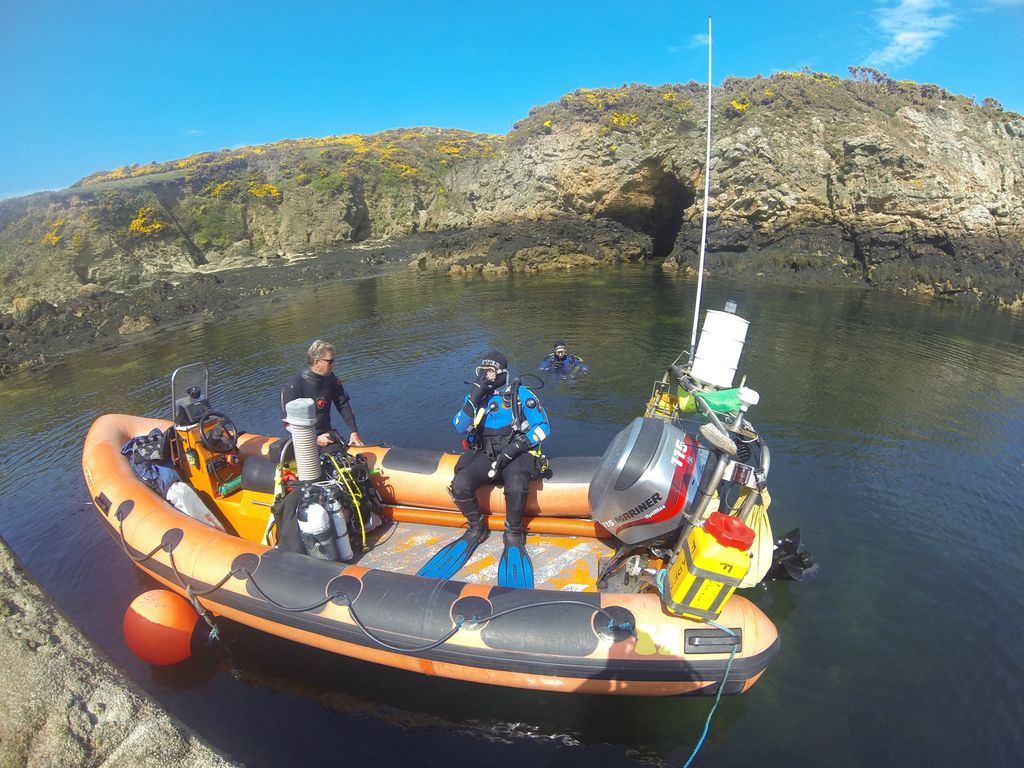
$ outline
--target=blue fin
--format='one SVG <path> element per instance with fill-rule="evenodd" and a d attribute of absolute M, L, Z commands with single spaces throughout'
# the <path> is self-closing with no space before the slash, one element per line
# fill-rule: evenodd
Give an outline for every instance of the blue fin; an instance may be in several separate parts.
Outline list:
<path fill-rule="evenodd" d="M 534 576 L 532 562 L 525 548 L 525 542 L 521 543 L 514 540 L 510 541 L 506 534 L 505 546 L 498 567 L 498 586 L 514 588 L 534 589 Z M 521 542 L 526 536 L 520 536 Z"/>
<path fill-rule="evenodd" d="M 462 536 L 446 545 L 440 550 L 418 571 L 416 575 L 426 577 L 446 580 L 452 578 L 467 562 L 477 547 L 486 537 L 487 530 L 479 528 L 475 529 L 471 527 Z"/>

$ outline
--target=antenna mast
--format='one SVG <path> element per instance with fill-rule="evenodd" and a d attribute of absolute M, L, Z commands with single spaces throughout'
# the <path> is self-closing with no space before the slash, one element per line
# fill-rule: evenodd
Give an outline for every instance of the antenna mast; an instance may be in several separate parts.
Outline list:
<path fill-rule="evenodd" d="M 707 91 L 707 121 L 706 144 L 705 181 L 701 241 L 700 248 L 696 297 L 689 355 L 689 361 L 692 366 L 695 351 L 701 299 L 706 247 L 708 208 L 710 179 L 712 103 L 712 20 L 709 14 L 708 23 L 708 68 Z"/>

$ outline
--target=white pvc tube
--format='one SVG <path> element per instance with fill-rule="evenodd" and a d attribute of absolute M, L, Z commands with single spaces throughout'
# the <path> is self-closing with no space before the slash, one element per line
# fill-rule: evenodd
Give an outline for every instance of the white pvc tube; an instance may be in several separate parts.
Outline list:
<path fill-rule="evenodd" d="M 315 404 L 311 398 L 300 398 L 286 403 L 286 419 L 291 431 L 299 480 L 303 482 L 313 482 L 320 479 L 322 472 L 316 440 L 316 425 Z"/>

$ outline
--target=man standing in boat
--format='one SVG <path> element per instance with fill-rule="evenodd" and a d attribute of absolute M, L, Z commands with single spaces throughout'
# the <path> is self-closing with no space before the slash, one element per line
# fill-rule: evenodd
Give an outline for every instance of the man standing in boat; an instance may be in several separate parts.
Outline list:
<path fill-rule="evenodd" d="M 359 436 L 355 416 L 350 403 L 350 399 L 341 382 L 333 372 L 335 353 L 333 345 L 323 339 L 316 339 L 307 350 L 308 367 L 290 378 L 283 386 L 280 398 L 281 419 L 285 420 L 287 403 L 300 398 L 310 398 L 315 402 L 317 443 L 320 447 L 324 447 L 339 439 L 331 424 L 331 406 L 336 407 L 350 430 L 348 445 L 360 446 L 364 445 Z"/>
<path fill-rule="evenodd" d="M 467 435 L 464 441 L 465 452 L 457 463 L 451 489 L 453 500 L 468 522 L 466 534 L 442 549 L 419 571 L 418 575 L 444 579 L 451 578 L 468 560 L 475 549 L 487 536 L 487 530 L 475 493 L 481 486 L 503 484 L 506 503 L 506 518 L 503 553 L 499 565 L 498 586 L 533 588 L 533 568 L 525 547 L 526 536 L 522 521 L 530 481 L 539 477 L 538 460 L 540 443 L 550 432 L 547 415 L 535 394 L 516 380 L 508 383 L 508 361 L 504 354 L 494 351 L 484 357 L 477 368 L 475 382 L 452 420 L 456 430 Z"/>

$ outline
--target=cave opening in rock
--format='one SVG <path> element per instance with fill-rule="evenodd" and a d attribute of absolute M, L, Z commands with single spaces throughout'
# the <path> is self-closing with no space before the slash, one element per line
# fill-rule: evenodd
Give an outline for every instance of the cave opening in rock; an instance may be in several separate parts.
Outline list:
<path fill-rule="evenodd" d="M 657 184 L 652 191 L 655 203 L 649 215 L 650 222 L 648 232 L 653 238 L 653 258 L 666 258 L 672 251 L 683 223 L 683 212 L 695 203 L 695 192 L 673 175 L 665 173 L 658 180 Z"/>
<path fill-rule="evenodd" d="M 680 181 L 676 176 L 657 166 L 648 166 L 638 175 L 626 183 L 611 199 L 601 215 L 650 236 L 653 242 L 653 258 L 658 259 L 665 258 L 671 253 L 683 224 L 683 213 L 695 203 L 695 189 Z"/>

